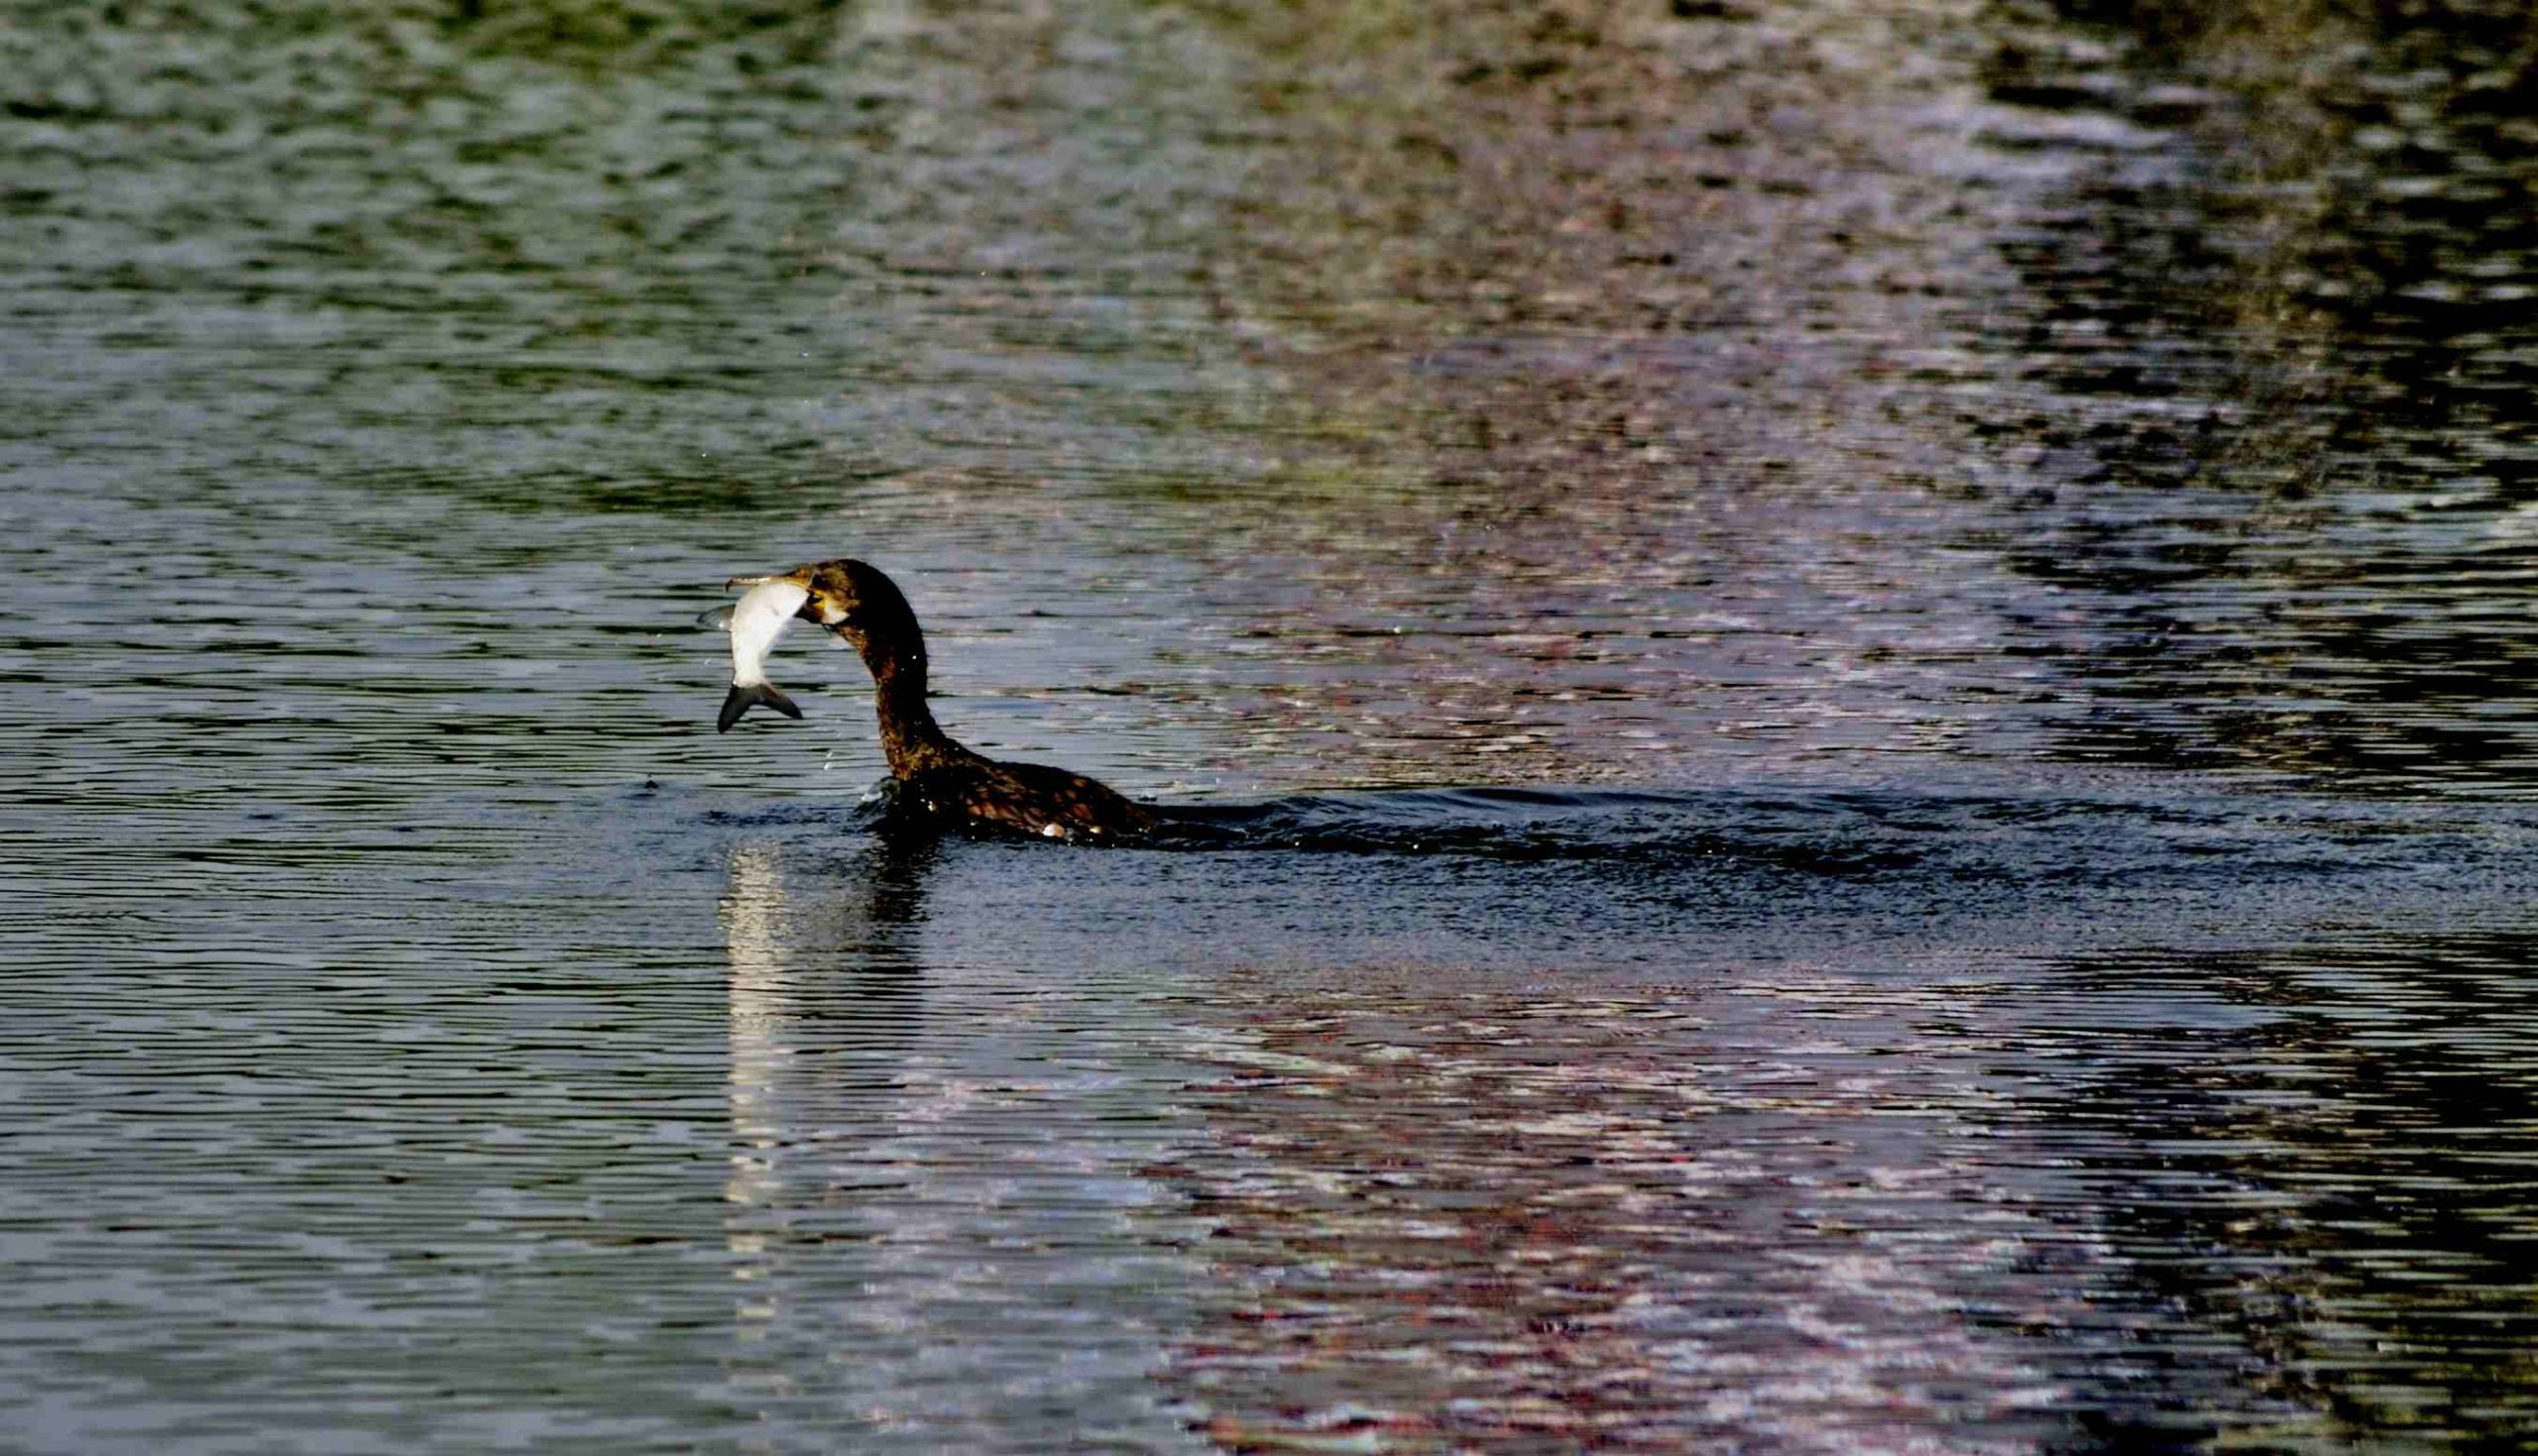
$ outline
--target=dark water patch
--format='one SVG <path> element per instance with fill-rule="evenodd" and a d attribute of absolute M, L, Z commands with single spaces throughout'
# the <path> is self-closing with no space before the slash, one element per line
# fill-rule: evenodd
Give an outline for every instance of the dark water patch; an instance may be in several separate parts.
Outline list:
<path fill-rule="evenodd" d="M 2048 1056 L 2060 1045 L 2101 1070 L 2067 1078 L 2032 1108 L 2042 1144 L 2067 1151 L 2083 1183 L 2134 1182 L 2147 1160 L 2157 1169 L 2157 1193 L 2128 1206 L 2107 1228 L 2147 1300 L 2125 1322 L 2144 1352 L 2187 1349 L 2218 1334 L 2249 1352 L 2256 1383 L 2283 1410 L 2243 1432 L 2254 1443 L 2340 1445 L 2360 1431 L 2393 1431 L 2437 1449 L 2508 1449 L 2538 1431 L 2538 1397 L 2527 1380 L 2529 1259 L 2529 1078 L 2515 1050 L 2528 1036 L 2530 936 L 2522 930 L 2406 935 L 2365 928 L 2327 933 L 2296 947 L 2193 953 L 2149 947 L 2070 964 L 2050 979 L 2058 1011 L 2030 1046 Z M 2187 975 L 2243 1012 L 2197 1025 L 2128 1026 L 2110 1010 L 2167 1000 Z"/>
<path fill-rule="evenodd" d="M 1847 791 L 1789 796 L 1723 792 L 1704 795 L 1485 788 L 1308 797 L 1256 805 L 1168 807 L 1170 826 L 1203 829 L 1198 845 L 1365 854 L 1459 856 L 1508 861 L 1609 861 L 1656 873 L 1730 863 L 1894 886 L 1919 881 L 1987 882 L 2042 891 L 2194 884 L 2207 887 L 2400 871 L 2410 864 L 2508 871 L 2538 823 L 2507 806 L 2490 813 L 2446 805 L 2367 806 L 2230 793 L 2200 800 L 1915 794 L 1907 791 Z"/>
<path fill-rule="evenodd" d="M 2093 711 L 2067 722 L 2074 756 L 2159 764 L 2275 769 L 2365 791 L 2524 792 L 2538 758 L 2531 687 L 2529 361 L 2538 332 L 2538 222 L 2526 204 L 2533 157 L 2511 101 L 2531 86 L 2528 17 L 2473 5 L 2399 8 L 2328 4 L 2260 15 L 2151 5 L 2109 16 L 2076 6 L 2084 27 L 2011 31 L 1994 57 L 1993 95 L 2018 107 L 2038 146 L 2096 131 L 2125 133 L 2144 145 L 2078 168 L 2065 195 L 2015 228 L 2001 248 L 2025 280 L 2025 305 L 1984 327 L 2011 389 L 1995 392 L 2019 475 L 2090 487 L 2087 506 L 2008 551 L 2015 568 L 2063 589 L 2105 623 L 2087 654 Z M 2184 90 L 2203 104 L 2153 118 L 2154 100 Z"/>

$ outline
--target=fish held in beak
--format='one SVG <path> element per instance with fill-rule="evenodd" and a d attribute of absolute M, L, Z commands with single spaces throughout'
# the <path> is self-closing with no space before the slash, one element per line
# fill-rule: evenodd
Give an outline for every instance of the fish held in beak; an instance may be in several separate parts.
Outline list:
<path fill-rule="evenodd" d="M 768 653 L 794 622 L 810 596 L 796 573 L 768 576 L 732 578 L 727 587 L 748 587 L 740 601 L 709 615 L 703 619 L 730 632 L 733 664 L 732 682 L 717 719 L 717 732 L 728 731 L 750 707 L 764 707 L 797 721 L 803 717 L 798 707 L 767 680 L 763 666 Z"/>

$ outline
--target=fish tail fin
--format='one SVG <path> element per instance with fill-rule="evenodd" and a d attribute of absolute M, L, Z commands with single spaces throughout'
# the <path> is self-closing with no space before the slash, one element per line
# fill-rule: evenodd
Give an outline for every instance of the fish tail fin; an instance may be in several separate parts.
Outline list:
<path fill-rule="evenodd" d="M 796 721 L 802 719 L 802 713 L 792 700 L 770 684 L 762 683 L 746 687 L 736 684 L 729 690 L 717 720 L 717 732 L 728 731 L 750 707 L 756 706 L 765 707 Z"/>

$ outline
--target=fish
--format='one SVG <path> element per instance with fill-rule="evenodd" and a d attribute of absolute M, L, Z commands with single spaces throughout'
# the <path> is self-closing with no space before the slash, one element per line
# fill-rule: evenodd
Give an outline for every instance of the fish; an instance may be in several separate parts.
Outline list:
<path fill-rule="evenodd" d="M 805 585 L 789 576 L 732 578 L 726 588 L 749 587 L 738 602 L 704 615 L 700 623 L 730 632 L 733 664 L 732 682 L 717 719 L 717 732 L 728 731 L 751 706 L 765 707 L 797 721 L 803 716 L 799 708 L 767 680 L 764 670 L 765 657 L 796 620 L 795 615 L 809 598 Z"/>

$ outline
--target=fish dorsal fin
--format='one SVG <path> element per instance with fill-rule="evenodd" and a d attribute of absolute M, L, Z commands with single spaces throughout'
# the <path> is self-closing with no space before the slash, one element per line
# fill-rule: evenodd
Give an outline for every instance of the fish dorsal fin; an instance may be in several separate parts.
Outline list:
<path fill-rule="evenodd" d="M 700 628 L 729 632 L 737 609 L 735 605 L 726 605 L 701 614 L 696 619 L 696 623 Z"/>

